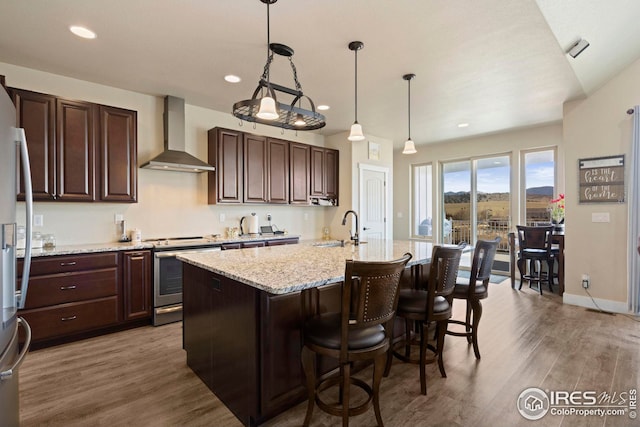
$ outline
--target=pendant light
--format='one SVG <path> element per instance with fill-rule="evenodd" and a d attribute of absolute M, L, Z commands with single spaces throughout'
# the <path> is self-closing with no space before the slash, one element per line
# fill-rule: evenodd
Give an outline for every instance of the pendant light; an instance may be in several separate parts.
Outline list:
<path fill-rule="evenodd" d="M 294 52 L 292 48 L 283 44 L 270 42 L 270 24 L 269 5 L 274 3 L 278 0 L 259 0 L 267 5 L 267 60 L 259 83 L 251 99 L 236 102 L 233 107 L 233 115 L 239 119 L 287 129 L 300 130 L 313 130 L 323 128 L 326 124 L 324 115 L 316 112 L 314 103 L 309 97 L 303 94 L 302 89 L 297 77 L 297 71 L 292 59 Z M 270 67 L 275 55 L 288 57 L 294 78 L 295 88 L 289 88 L 270 82 Z M 279 102 L 276 96 L 276 91 L 293 96 L 293 101 L 289 104 Z M 302 108 L 302 99 L 309 101 L 310 109 Z"/>
<path fill-rule="evenodd" d="M 402 78 L 408 82 L 408 138 L 405 143 L 404 148 L 402 152 L 404 154 L 413 154 L 417 152 L 415 148 L 414 142 L 411 138 L 411 93 L 410 89 L 411 81 L 414 77 L 415 79 L 415 74 L 405 74 Z"/>
<path fill-rule="evenodd" d="M 359 41 L 354 41 L 348 44 L 349 49 L 355 52 L 355 120 L 351 127 L 350 135 L 348 137 L 348 141 L 361 141 L 365 139 L 365 137 L 362 130 L 362 126 L 358 123 L 357 116 L 357 97 L 358 93 L 357 76 L 357 52 L 363 48 L 364 44 Z"/>

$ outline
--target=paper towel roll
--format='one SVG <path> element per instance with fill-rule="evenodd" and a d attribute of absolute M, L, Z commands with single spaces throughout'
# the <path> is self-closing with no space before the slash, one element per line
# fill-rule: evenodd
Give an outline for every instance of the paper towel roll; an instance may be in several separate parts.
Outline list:
<path fill-rule="evenodd" d="M 249 234 L 259 234 L 259 230 L 258 219 L 257 215 L 253 212 L 247 219 L 248 226 L 248 230 Z"/>

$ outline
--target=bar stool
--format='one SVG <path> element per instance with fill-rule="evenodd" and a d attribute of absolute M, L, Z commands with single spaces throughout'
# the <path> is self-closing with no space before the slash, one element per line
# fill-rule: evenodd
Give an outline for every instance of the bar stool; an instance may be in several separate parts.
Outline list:
<path fill-rule="evenodd" d="M 498 235 L 494 240 L 489 241 L 483 240 L 478 240 L 475 247 L 469 280 L 458 278 L 453 292 L 450 297 L 450 302 L 452 305 L 454 299 L 461 299 L 466 300 L 466 314 L 465 321 L 450 319 L 448 323 L 452 323 L 465 326 L 465 332 L 459 332 L 447 330 L 447 335 L 460 336 L 466 336 L 468 342 L 473 345 L 474 352 L 477 359 L 481 358 L 478 346 L 477 336 L 477 332 L 482 312 L 482 306 L 480 300 L 488 297 L 488 291 L 490 276 L 498 245 L 501 239 Z"/>
<path fill-rule="evenodd" d="M 385 376 L 389 374 L 394 356 L 405 362 L 420 364 L 420 375 L 421 393 L 426 396 L 426 364 L 436 360 L 427 361 L 426 356 L 427 349 L 435 354 L 442 377 L 446 377 L 443 359 L 444 340 L 447 329 L 448 321 L 452 314 L 451 305 L 448 299 L 455 287 L 462 250 L 462 247 L 449 247 L 437 246 L 433 247 L 428 283 L 421 283 L 422 289 L 401 289 L 397 310 L 397 317 L 403 319 L 405 323 L 405 338 L 399 346 L 405 345 L 405 354 L 401 354 L 390 347 Z M 435 347 L 428 343 L 428 329 L 432 322 L 436 324 L 437 343 Z M 412 359 L 410 353 L 412 344 L 418 344 L 420 349 L 418 360 Z M 415 323 L 419 332 L 419 342 L 412 341 L 412 330 Z"/>
<path fill-rule="evenodd" d="M 542 296 L 542 283 L 546 281 L 551 291 L 552 290 L 554 259 L 552 248 L 552 236 L 554 225 L 544 226 L 526 226 L 516 225 L 519 243 L 519 255 L 517 263 L 521 277 L 519 289 L 521 289 L 523 280 L 528 280 L 530 288 L 535 281 L 538 285 L 538 291 Z M 543 272 L 543 263 L 546 263 L 547 267 L 548 273 Z"/>
<path fill-rule="evenodd" d="M 303 328 L 302 364 L 305 372 L 308 395 L 308 406 L 303 425 L 309 426 L 315 404 L 325 412 L 342 417 L 342 426 L 348 426 L 350 416 L 362 414 L 373 404 L 378 425 L 383 426 L 379 403 L 379 388 L 385 367 L 385 363 L 393 332 L 393 324 L 398 300 L 400 276 L 412 255 L 407 252 L 401 259 L 388 262 L 368 262 L 347 260 L 341 298 L 341 312 L 323 313 L 306 321 Z M 317 382 L 316 375 L 316 355 L 332 357 L 339 360 L 339 374 Z M 372 385 L 351 376 L 351 363 L 364 360 L 373 360 L 374 364 Z M 357 406 L 350 406 L 350 385 L 363 389 L 367 395 L 367 400 Z M 335 385 L 339 386 L 339 398 L 336 404 L 325 403 L 319 393 Z"/>

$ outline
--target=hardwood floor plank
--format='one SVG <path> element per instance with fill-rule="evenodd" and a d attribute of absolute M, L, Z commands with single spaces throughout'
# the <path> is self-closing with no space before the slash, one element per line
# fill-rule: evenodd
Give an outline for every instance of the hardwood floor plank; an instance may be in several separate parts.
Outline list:
<path fill-rule="evenodd" d="M 444 351 L 447 378 L 441 377 L 436 364 L 427 365 L 428 396 L 420 395 L 417 366 L 394 361 L 390 376 L 383 379 L 381 386 L 381 412 L 387 426 L 396 427 L 534 425 L 519 414 L 515 405 L 519 394 L 528 387 L 538 387 L 545 390 L 592 390 L 609 393 L 640 389 L 638 369 L 640 365 L 640 324 L 620 315 L 612 316 L 562 304 L 560 297 L 547 291 L 541 296 L 534 290 L 514 291 L 507 282 L 491 285 L 489 298 L 483 302 L 483 315 L 478 334 L 482 360 L 476 360 L 473 351 L 464 338 L 447 336 Z M 23 427 L 138 426 L 234 427 L 242 425 L 195 375 L 186 365 L 186 355 L 182 348 L 182 324 L 175 323 L 159 327 L 144 327 L 33 352 L 28 355 L 20 371 L 21 422 Z M 536 427 L 590 425 L 613 427 L 637 425 L 637 421 L 625 416 L 590 417 L 547 415 L 535 422 Z M 264 426 L 277 427 L 300 426 L 307 408 L 305 402 L 268 421 Z M 311 426 L 335 426 L 340 420 L 315 408 Z M 376 425 L 373 410 L 351 419 L 352 427 Z M 464 302 L 453 306 L 456 318 L 464 318 Z M 371 368 L 358 373 L 359 378 L 370 382 Z"/>

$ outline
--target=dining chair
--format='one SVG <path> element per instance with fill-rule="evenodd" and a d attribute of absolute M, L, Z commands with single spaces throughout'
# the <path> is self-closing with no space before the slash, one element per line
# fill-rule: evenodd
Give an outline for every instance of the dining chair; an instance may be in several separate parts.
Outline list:
<path fill-rule="evenodd" d="M 303 329 L 302 365 L 305 373 L 308 396 L 307 410 L 303 425 L 309 426 L 315 404 L 325 412 L 342 417 L 342 426 L 348 426 L 350 416 L 362 414 L 373 404 L 376 419 L 379 426 L 383 426 L 379 403 L 379 389 L 393 332 L 393 322 L 398 301 L 400 277 L 412 255 L 407 252 L 402 258 L 388 262 L 370 262 L 347 260 L 341 295 L 341 311 L 323 313 L 306 320 Z M 339 374 L 331 376 L 318 382 L 316 373 L 317 355 L 334 358 L 339 362 Z M 371 385 L 350 375 L 352 362 L 374 360 L 373 379 Z M 351 396 L 350 385 L 363 389 L 367 396 L 366 401 L 355 406 L 350 405 Z M 338 403 L 327 403 L 320 393 L 337 384 L 339 391 Z"/>
<path fill-rule="evenodd" d="M 501 240 L 499 236 L 492 240 L 478 240 L 475 246 L 469 279 L 458 277 L 453 293 L 449 296 L 449 301 L 452 305 L 454 299 L 466 300 L 466 314 L 465 321 L 450 319 L 448 322 L 465 326 L 465 332 L 461 332 L 453 331 L 448 329 L 446 334 L 456 336 L 466 336 L 468 342 L 473 345 L 474 352 L 477 359 L 481 358 L 478 346 L 478 340 L 477 333 L 482 313 L 481 299 L 487 299 L 491 271 L 497 250 L 498 245 Z"/>
<path fill-rule="evenodd" d="M 517 264 L 520 274 L 520 284 L 518 289 L 521 289 L 523 281 L 528 280 L 530 288 L 535 281 L 538 285 L 538 291 L 542 296 L 542 283 L 547 282 L 550 290 L 552 291 L 554 260 L 554 255 L 552 249 L 552 241 L 553 225 L 543 226 L 526 226 L 516 225 L 519 247 Z M 547 267 L 547 272 L 543 272 L 543 262 Z"/>
<path fill-rule="evenodd" d="M 397 309 L 396 318 L 405 320 L 405 335 L 403 341 L 395 346 L 389 348 L 389 355 L 385 372 L 385 376 L 390 374 L 393 356 L 405 362 L 419 364 L 421 391 L 423 395 L 427 395 L 426 378 L 426 364 L 433 362 L 437 359 L 440 372 L 442 377 L 446 377 L 443 358 L 444 340 L 447 329 L 448 321 L 452 314 L 451 305 L 448 299 L 454 289 L 463 248 L 459 246 L 454 247 L 434 246 L 432 254 L 428 282 L 419 283 L 419 288 L 401 289 Z M 428 343 L 429 328 L 431 324 L 436 324 L 436 347 Z M 419 359 L 411 358 L 411 345 L 419 345 Z M 427 361 L 426 354 L 428 350 L 434 353 L 434 359 Z M 399 353 L 395 348 L 404 346 L 404 354 Z M 419 336 L 416 343 L 415 335 Z M 417 331 L 413 335 L 412 330 Z"/>

